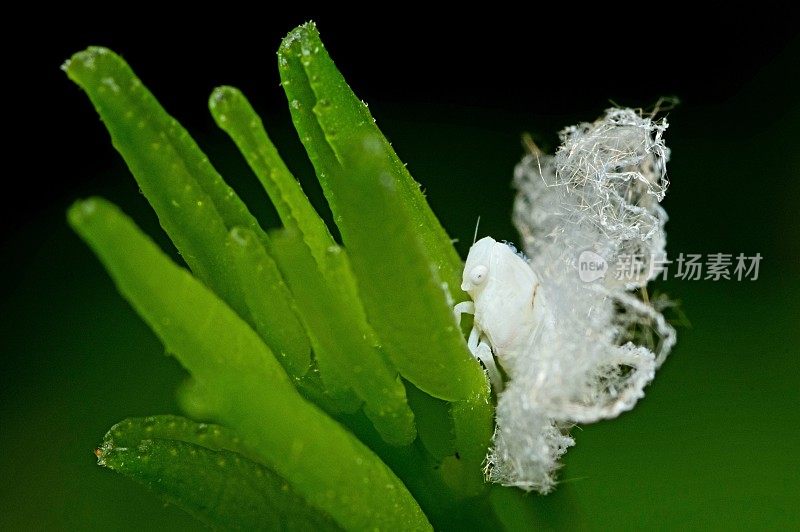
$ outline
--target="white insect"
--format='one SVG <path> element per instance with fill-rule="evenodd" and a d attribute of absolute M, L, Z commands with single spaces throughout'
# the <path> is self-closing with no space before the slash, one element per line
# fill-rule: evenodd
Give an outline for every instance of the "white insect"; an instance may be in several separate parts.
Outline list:
<path fill-rule="evenodd" d="M 485 237 L 472 245 L 466 261 L 461 289 L 469 294 L 472 300 L 459 303 L 454 308 L 459 325 L 462 313 L 473 314 L 475 320 L 467 343 L 473 355 L 481 361 L 486 369 L 493 387 L 498 392 L 503 391 L 503 381 L 492 354 L 496 356 L 506 374 L 513 378 L 515 360 L 524 354 L 527 347 L 533 343 L 536 335 L 547 320 L 545 299 L 540 282 L 530 265 L 507 244 L 498 242 L 490 237 Z"/>
<path fill-rule="evenodd" d="M 575 443 L 568 433 L 571 426 L 615 417 L 635 405 L 674 343 L 676 334 L 656 308 L 634 294 L 660 273 L 665 258 L 664 211 L 659 204 L 667 188 L 665 165 L 669 152 L 661 139 L 667 124 L 627 109 L 611 109 L 598 121 L 568 128 L 561 133 L 562 145 L 554 155 L 530 155 L 515 170 L 515 185 L 519 189 L 513 215 L 531 260 L 523 259 L 512 246 L 487 237 L 473 243 L 466 261 L 461 288 L 473 299 L 454 306 L 458 322 L 463 313 L 474 314 L 474 325 L 467 342 L 472 354 L 482 362 L 498 395 L 497 427 L 487 461 L 487 477 L 493 482 L 546 492 L 553 488 L 560 457 Z M 618 277 L 608 268 L 631 256 L 639 257 L 625 276 Z M 581 275 L 586 257 L 604 260 L 599 275 Z"/>

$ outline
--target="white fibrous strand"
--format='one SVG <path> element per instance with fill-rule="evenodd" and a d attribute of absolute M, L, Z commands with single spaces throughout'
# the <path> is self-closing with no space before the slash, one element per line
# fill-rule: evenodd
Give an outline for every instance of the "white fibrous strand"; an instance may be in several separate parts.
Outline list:
<path fill-rule="evenodd" d="M 531 338 L 526 354 L 515 361 L 512 378 L 498 398 L 497 427 L 486 470 L 489 480 L 543 493 L 552 490 L 560 458 L 574 442 L 568 430 L 575 425 L 616 417 L 634 406 L 675 342 L 675 332 L 643 295 L 647 282 L 659 274 L 666 258 L 664 225 L 668 217 L 659 203 L 667 190 L 666 162 L 670 154 L 662 139 L 668 123 L 628 109 L 608 109 L 601 119 L 565 129 L 560 135 L 562 144 L 553 156 L 536 153 L 526 156 L 515 169 L 514 184 L 518 191 L 513 215 L 532 268 L 540 278 L 548 319 Z M 581 253 L 588 250 L 603 258 L 608 267 L 604 277 L 586 283 L 579 274 Z M 626 263 L 625 275 L 615 275 L 620 263 Z"/>

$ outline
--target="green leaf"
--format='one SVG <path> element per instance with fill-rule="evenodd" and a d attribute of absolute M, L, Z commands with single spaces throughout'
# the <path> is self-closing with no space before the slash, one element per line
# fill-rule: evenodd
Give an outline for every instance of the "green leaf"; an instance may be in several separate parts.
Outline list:
<path fill-rule="evenodd" d="M 247 324 L 200 282 L 170 260 L 125 216 L 114 206 L 100 199 L 91 199 L 77 204 L 68 211 L 70 224 L 98 255 L 123 295 L 192 375 L 196 386 L 207 399 L 206 405 L 218 420 L 234 429 L 241 436 L 243 445 L 267 467 L 286 479 L 309 504 L 329 515 L 343 528 L 430 529 L 430 525 L 417 504 L 401 482 L 377 456 L 341 426 L 300 396 L 268 348 Z"/>
<path fill-rule="evenodd" d="M 234 266 L 238 275 L 238 280 L 253 327 L 269 346 L 286 346 L 280 351 L 273 350 L 288 373 L 298 379 L 307 373 L 311 362 L 310 345 L 307 340 L 307 336 L 294 311 L 293 303 L 289 304 L 288 316 L 276 311 L 275 302 L 279 302 L 277 308 L 282 308 L 285 302 L 292 302 L 292 296 L 284 282 L 273 259 L 253 232 L 236 226 L 230 232 L 226 243 L 230 252 L 234 258 Z"/>
<path fill-rule="evenodd" d="M 465 297 L 456 290 L 460 283 L 461 262 L 441 226 L 427 205 L 418 187 L 378 129 L 365 106 L 351 91 L 325 50 L 313 24 L 305 24 L 287 35 L 279 50 L 280 71 L 295 126 L 314 166 L 343 237 L 370 321 L 380 337 L 392 361 L 403 376 L 428 394 L 447 400 L 467 400 L 485 388 L 485 377 L 477 362 L 469 355 L 461 332 L 455 325 L 452 313 L 453 296 Z"/>
<path fill-rule="evenodd" d="M 223 426 L 205 423 L 198 423 L 183 417 L 172 415 L 159 415 L 142 418 L 129 418 L 116 424 L 109 430 L 104 439 L 104 443 L 112 440 L 115 447 L 132 447 L 142 440 L 147 439 L 154 439 L 177 440 L 201 446 L 215 451 L 224 450 L 235 452 L 252 461 L 258 461 L 243 445 L 241 438 L 233 431 Z"/>
<path fill-rule="evenodd" d="M 242 93 L 233 87 L 219 87 L 211 95 L 209 106 L 217 124 L 231 136 L 266 190 L 290 234 L 300 236 L 306 249 L 297 246 L 296 239 L 286 238 L 276 255 L 283 258 L 283 273 L 291 285 L 313 344 L 322 377 L 329 391 L 339 402 L 352 403 L 351 391 L 363 402 L 365 411 L 385 440 L 396 445 L 407 445 L 416 436 L 411 409 L 407 406 L 404 387 L 397 377 L 397 373 L 374 347 L 377 341 L 367 323 L 345 251 L 337 245 L 271 142 L 260 119 Z"/>
<path fill-rule="evenodd" d="M 475 393 L 471 399 L 452 403 L 451 408 L 455 437 L 456 454 L 445 459 L 440 470 L 446 483 L 457 492 L 465 496 L 474 496 L 479 494 L 487 487 L 484 482 L 483 465 L 493 432 L 494 409 L 489 400 L 488 384 L 483 393 Z"/>
<path fill-rule="evenodd" d="M 352 412 L 367 400 L 367 409 L 373 411 L 379 396 L 367 396 L 353 391 L 352 378 L 345 369 L 352 361 L 339 344 L 323 341 L 319 336 L 330 338 L 330 335 L 313 329 L 338 329 L 338 337 L 348 336 L 357 343 L 373 339 L 374 335 L 366 323 L 366 317 L 345 251 L 335 243 L 326 226 L 309 202 L 300 185 L 290 172 L 267 135 L 261 120 L 242 93 L 233 87 L 218 87 L 209 98 L 209 107 L 218 125 L 229 134 L 245 157 L 275 206 L 284 225 L 291 232 L 301 235 L 314 260 L 295 263 L 285 261 L 284 267 L 285 275 L 295 278 L 306 277 L 304 281 L 295 283 L 295 290 L 308 296 L 304 300 L 306 310 L 314 316 L 303 316 L 309 336 L 315 341 L 315 357 L 328 393 L 340 411 Z M 395 442 L 413 439 L 414 432 L 411 416 L 401 415 L 405 422 L 403 430 L 392 437 L 384 430 L 380 431 Z M 336 295 L 327 294 L 330 299 L 321 301 L 322 291 L 314 297 L 311 285 L 319 287 L 326 285 L 325 294 L 335 287 Z M 320 322 L 311 307 L 325 307 L 324 318 Z M 387 389 L 383 395 L 402 392 L 396 383 Z M 371 349 L 363 354 L 371 358 L 375 356 Z M 300 250 L 299 260 L 305 259 L 305 254 Z M 332 320 L 346 320 L 337 326 Z M 380 375 L 387 373 L 385 368 Z"/>
<path fill-rule="evenodd" d="M 301 309 L 301 314 L 306 322 L 324 380 L 327 371 L 333 371 L 337 380 L 350 389 L 364 402 L 364 411 L 384 440 L 394 445 L 409 445 L 416 436 L 413 414 L 407 402 L 405 388 L 396 371 L 385 359 L 377 347 L 377 340 L 368 325 L 347 307 L 346 292 L 336 288 L 336 278 L 350 274 L 343 270 L 339 276 L 332 270 L 329 276 L 323 276 L 316 270 L 314 260 L 300 236 L 287 231 L 272 237 L 276 257 Z M 334 367 L 326 368 L 322 361 L 327 361 Z M 338 253 L 339 247 L 330 249 L 329 253 Z"/>
<path fill-rule="evenodd" d="M 195 275 L 210 287 L 261 333 L 273 350 L 286 356 L 281 358 L 290 370 L 298 369 L 300 376 L 308 366 L 310 345 L 297 318 L 292 312 L 286 291 L 275 265 L 270 260 L 260 261 L 258 270 L 241 271 L 249 262 L 241 263 L 227 245 L 229 231 L 235 227 L 245 227 L 266 241 L 266 236 L 244 204 L 213 167 L 186 130 L 166 112 L 121 58 L 105 48 L 92 47 L 73 56 L 64 66 L 67 75 L 85 90 L 109 131 L 114 145 L 125 160 L 144 194 L 158 215 L 160 222 Z M 248 299 L 251 304 L 255 301 L 269 301 L 270 305 L 248 306 Z M 242 278 L 250 279 L 243 286 Z"/>
<path fill-rule="evenodd" d="M 407 387 L 410 405 L 414 411 L 421 443 L 435 462 L 441 481 L 460 497 L 473 497 L 483 492 L 487 487 L 484 482 L 483 465 L 493 429 L 493 406 L 487 402 L 487 395 L 477 393 L 471 401 L 446 402 L 436 399 L 410 385 Z"/>
<path fill-rule="evenodd" d="M 447 456 L 452 456 L 456 453 L 455 442 L 455 430 L 450 412 L 452 403 L 447 402 L 430 396 L 409 383 L 406 387 L 410 406 L 414 412 L 419 435 L 422 445 L 437 463 Z"/>
<path fill-rule="evenodd" d="M 224 427 L 195 422 L 176 416 L 156 416 L 154 417 L 128 419 L 112 427 L 106 435 L 102 445 L 96 452 L 99 463 L 150 488 L 165 500 L 178 506 L 208 525 L 229 529 L 268 530 L 296 530 L 301 529 L 340 530 L 331 518 L 308 504 L 284 478 L 240 452 L 242 444 L 239 436 Z"/>
<path fill-rule="evenodd" d="M 319 264 L 323 264 L 326 260 L 327 251 L 335 242 L 323 221 L 308 200 L 299 183 L 291 173 L 269 138 L 261 120 L 243 94 L 234 87 L 224 86 L 214 90 L 209 100 L 209 107 L 218 126 L 226 132 L 236 144 L 267 193 L 275 207 L 283 224 L 287 229 L 299 232 Z"/>
<path fill-rule="evenodd" d="M 404 192 L 404 198 L 411 207 L 409 214 L 422 229 L 418 235 L 436 260 L 436 268 L 449 285 L 453 297 L 458 300 L 465 300 L 465 294 L 458 289 L 463 265 L 448 236 L 427 203 L 420 189 L 378 128 L 366 105 L 354 94 L 327 53 L 314 23 L 310 22 L 291 31 L 284 40 L 278 52 L 282 83 L 287 95 L 295 124 L 321 181 L 328 182 L 325 172 L 342 154 L 341 149 L 347 147 L 353 137 L 371 135 L 381 139 L 382 150 L 392 168 L 397 184 Z M 316 114 L 318 121 L 308 114 Z"/>

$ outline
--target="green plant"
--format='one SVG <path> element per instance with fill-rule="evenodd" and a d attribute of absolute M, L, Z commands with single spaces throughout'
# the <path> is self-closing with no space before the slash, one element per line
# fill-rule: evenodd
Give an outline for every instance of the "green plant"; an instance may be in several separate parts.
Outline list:
<path fill-rule="evenodd" d="M 119 56 L 100 47 L 78 53 L 63 66 L 68 76 L 86 91 L 141 188 L 191 272 L 174 263 L 115 206 L 97 197 L 79 202 L 68 211 L 69 222 L 100 258 L 121 292 L 191 375 L 178 394 L 187 415 L 206 424 L 171 416 L 126 420 L 112 428 L 97 451 L 99 463 L 146 485 L 208 524 L 227 527 L 261 528 L 277 527 L 421 529 L 469 524 L 473 527 L 513 526 L 504 507 L 515 505 L 518 517 L 526 512 L 515 490 L 486 486 L 481 468 L 492 434 L 493 405 L 484 373 L 470 354 L 452 315 L 452 305 L 466 296 L 459 288 L 462 263 L 419 188 L 330 59 L 312 23 L 293 30 L 281 44 L 278 55 L 280 74 L 294 122 L 333 212 L 344 245 L 338 245 L 279 156 L 250 104 L 235 87 L 215 89 L 208 104 L 218 125 L 233 139 L 267 192 L 280 217 L 282 228 L 265 231 L 183 128 L 165 112 Z"/>

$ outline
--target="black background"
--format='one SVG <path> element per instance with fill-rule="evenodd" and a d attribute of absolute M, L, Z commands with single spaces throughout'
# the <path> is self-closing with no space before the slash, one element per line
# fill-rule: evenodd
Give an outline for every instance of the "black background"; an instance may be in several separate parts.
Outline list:
<path fill-rule="evenodd" d="M 794 17 L 779 13 L 645 13 L 560 9 L 483 13 L 455 12 L 433 17 L 429 12 L 396 12 L 388 5 L 384 14 L 361 11 L 332 14 L 329 10 L 299 9 L 296 14 L 260 12 L 220 5 L 204 13 L 169 14 L 153 8 L 105 16 L 96 8 L 53 14 L 47 20 L 23 27 L 18 36 L 9 40 L 11 68 L 7 68 L 7 128 L 13 147 L 6 160 L 20 162 L 25 175 L 5 180 L 8 187 L 23 186 L 11 212 L 5 208 L 2 217 L 26 220 L 54 202 L 63 206 L 78 193 L 92 192 L 97 174 L 120 162 L 108 145 L 106 132 L 93 121 L 83 94 L 57 68 L 69 55 L 90 45 L 105 45 L 123 55 L 166 108 L 201 140 L 220 138 L 206 110 L 206 97 L 217 84 L 240 86 L 274 128 L 284 129 L 289 120 L 275 65 L 276 46 L 289 29 L 307 20 L 316 20 L 327 46 L 346 78 L 379 118 L 394 111 L 405 120 L 467 121 L 479 127 L 494 127 L 518 136 L 521 131 L 532 131 L 537 139 L 550 149 L 556 145 L 555 132 L 574 121 L 591 119 L 612 102 L 632 107 L 652 105 L 660 96 L 677 96 L 684 104 L 676 118 L 695 118 L 695 111 L 702 111 L 710 129 L 733 130 L 745 137 L 752 122 L 772 123 L 796 101 L 797 75 L 797 25 Z M 772 83 L 735 101 L 777 58 L 784 72 L 767 72 Z"/>

